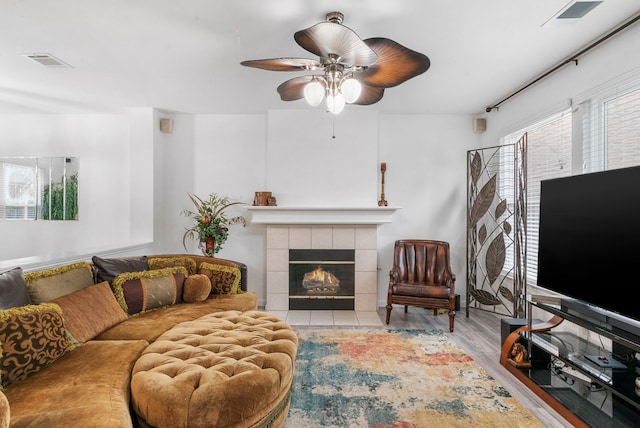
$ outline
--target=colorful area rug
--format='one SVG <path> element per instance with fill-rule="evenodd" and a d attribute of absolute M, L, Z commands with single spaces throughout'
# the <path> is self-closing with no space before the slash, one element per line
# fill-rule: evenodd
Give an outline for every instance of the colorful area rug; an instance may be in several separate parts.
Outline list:
<path fill-rule="evenodd" d="M 415 330 L 355 329 L 312 330 L 300 328 L 297 332 L 300 340 L 294 379 L 294 386 L 289 416 L 284 426 L 288 428 L 341 427 L 411 428 L 418 427 L 544 427 L 541 423 L 522 406 L 444 333 Z"/>

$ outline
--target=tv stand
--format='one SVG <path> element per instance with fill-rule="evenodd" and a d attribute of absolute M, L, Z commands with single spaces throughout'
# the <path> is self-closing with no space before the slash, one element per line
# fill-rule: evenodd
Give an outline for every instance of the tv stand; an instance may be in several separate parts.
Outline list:
<path fill-rule="evenodd" d="M 640 418 L 640 387 L 636 387 L 636 378 L 640 379 L 640 361 L 635 357 L 640 355 L 640 335 L 636 335 L 634 322 L 626 325 L 621 318 L 600 312 L 589 312 L 588 307 L 577 308 L 572 302 L 556 297 L 529 295 L 527 299 L 528 311 L 527 325 L 514 330 L 505 340 L 501 350 L 500 363 L 509 371 L 572 424 L 577 427 L 634 426 Z M 557 328 L 564 321 L 574 324 L 611 341 L 612 349 L 604 350 L 601 343 L 593 343 L 574 333 Z M 515 362 L 511 355 L 514 343 L 523 344 L 528 351 L 526 361 Z M 535 307 L 549 314 L 549 321 L 533 324 L 531 309 Z"/>

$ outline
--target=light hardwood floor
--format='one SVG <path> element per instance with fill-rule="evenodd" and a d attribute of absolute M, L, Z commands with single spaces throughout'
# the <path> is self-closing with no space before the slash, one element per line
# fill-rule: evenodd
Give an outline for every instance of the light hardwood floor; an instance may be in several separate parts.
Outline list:
<path fill-rule="evenodd" d="M 394 306 L 390 320 L 389 328 L 406 329 L 441 330 L 445 332 L 501 385 L 546 426 L 552 428 L 560 428 L 572 426 L 554 410 L 508 372 L 499 362 L 501 343 L 501 319 L 505 316 L 471 308 L 467 319 L 465 307 L 456 315 L 454 332 L 450 333 L 448 327 L 448 316 L 444 314 L 434 316 L 432 311 L 410 306 L 406 315 L 402 306 Z M 351 326 L 385 326 L 386 312 L 385 308 L 379 308 L 376 317 L 374 312 L 364 313 L 333 311 L 306 311 L 272 312 L 277 316 L 288 321 L 293 327 L 316 326 L 332 326 L 336 328 L 347 328 Z"/>

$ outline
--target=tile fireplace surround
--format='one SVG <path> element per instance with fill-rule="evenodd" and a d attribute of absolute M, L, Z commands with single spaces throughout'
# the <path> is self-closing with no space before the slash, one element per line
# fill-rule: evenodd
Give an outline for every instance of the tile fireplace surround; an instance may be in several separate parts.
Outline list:
<path fill-rule="evenodd" d="M 289 311 L 289 249 L 355 249 L 355 293 L 354 310 L 359 311 L 377 311 L 377 225 L 391 222 L 391 216 L 399 207 L 346 208 L 302 208 L 280 207 L 260 207 L 255 206 L 246 208 L 251 214 L 253 223 L 267 225 L 266 234 L 266 311 Z"/>

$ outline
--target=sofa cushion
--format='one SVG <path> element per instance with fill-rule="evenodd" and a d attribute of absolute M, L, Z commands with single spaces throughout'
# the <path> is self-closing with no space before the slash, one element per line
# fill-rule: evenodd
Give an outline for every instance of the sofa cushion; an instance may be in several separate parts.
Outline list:
<path fill-rule="evenodd" d="M 92 265 L 84 261 L 71 264 L 65 265 L 50 269 L 25 273 L 24 276 L 28 292 L 32 303 L 37 304 L 44 303 L 94 284 Z"/>
<path fill-rule="evenodd" d="M 190 257 L 149 257 L 148 262 L 149 269 L 155 270 L 156 269 L 161 269 L 171 267 L 176 267 L 180 266 L 184 267 L 187 271 L 189 276 L 196 273 L 196 264 L 195 260 Z"/>
<path fill-rule="evenodd" d="M 184 279 L 188 276 L 185 267 L 175 267 L 162 269 L 137 272 L 131 272 L 120 274 L 113 280 L 112 287 L 117 300 L 121 307 L 130 315 L 135 314 L 164 306 L 182 302 L 183 288 Z"/>
<path fill-rule="evenodd" d="M 212 295 L 203 302 L 184 303 L 168 306 L 158 310 L 149 311 L 138 314 L 100 334 L 94 340 L 127 340 L 142 339 L 152 342 L 161 334 L 178 324 L 185 321 L 190 321 L 211 313 L 230 310 L 245 311 L 256 310 L 258 301 L 256 292 L 247 292 L 242 294 L 230 295 Z"/>
<path fill-rule="evenodd" d="M 0 343 L 2 347 L 2 356 L 0 360 L 1 381 L 3 388 L 15 382 L 21 380 L 51 364 L 70 351 L 72 346 L 67 336 L 61 309 L 58 305 L 50 304 L 31 305 L 0 311 Z"/>
<path fill-rule="evenodd" d="M 267 426 L 280 411 L 287 408 L 293 377 L 298 341 L 296 334 L 288 324 L 271 314 L 255 311 L 243 312 L 229 311 L 207 315 L 190 322 L 181 323 L 163 334 L 145 350 L 134 366 L 131 384 L 131 397 L 134 411 L 143 419 L 142 426 L 167 427 L 250 427 Z"/>
<path fill-rule="evenodd" d="M 32 304 L 27 290 L 22 268 L 17 267 L 13 269 L 2 273 L 0 273 L 0 309 L 6 309 Z"/>
<path fill-rule="evenodd" d="M 185 279 L 183 294 L 183 301 L 189 303 L 194 302 L 198 302 L 206 300 L 210 294 L 212 288 L 210 279 L 206 275 L 198 274 L 194 274 Z"/>
<path fill-rule="evenodd" d="M 210 279 L 212 287 L 212 294 L 236 294 L 241 292 L 239 285 L 241 277 L 240 268 L 203 262 L 199 265 L 198 273 L 206 275 Z"/>
<path fill-rule="evenodd" d="M 105 281 L 53 300 L 51 303 L 56 303 L 61 307 L 66 328 L 77 341 L 84 343 L 116 324 L 127 319 L 127 315 L 117 302 L 108 282 Z"/>
<path fill-rule="evenodd" d="M 149 343 L 143 341 L 89 341 L 41 371 L 20 382 L 15 383 L 4 390 L 11 407 L 11 427 L 51 427 L 132 428 L 133 424 L 129 408 L 131 371 L 134 363 Z"/>
<path fill-rule="evenodd" d="M 96 270 L 96 282 L 108 281 L 110 284 L 117 275 L 127 272 L 136 272 L 148 270 L 148 263 L 147 256 L 143 256 L 135 258 L 102 258 L 94 255 L 91 259 Z"/>
<path fill-rule="evenodd" d="M 11 419 L 10 409 L 10 405 L 6 396 L 1 390 L 0 392 L 0 428 L 9 428 Z"/>

